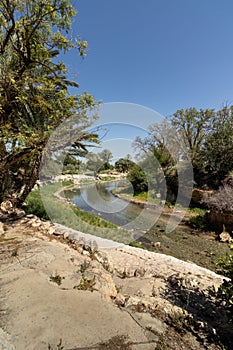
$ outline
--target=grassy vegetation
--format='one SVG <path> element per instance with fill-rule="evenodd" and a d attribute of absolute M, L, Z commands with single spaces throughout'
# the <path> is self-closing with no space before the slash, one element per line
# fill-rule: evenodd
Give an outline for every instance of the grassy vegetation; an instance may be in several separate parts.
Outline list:
<path fill-rule="evenodd" d="M 207 209 L 200 208 L 196 207 L 192 208 L 193 207 L 189 208 L 188 207 L 188 212 L 200 215 L 205 215 L 207 211 Z"/>
<path fill-rule="evenodd" d="M 64 277 L 59 276 L 61 275 L 56 274 L 56 275 L 53 276 L 52 274 L 50 277 L 50 281 L 51 281 L 57 284 L 57 285 L 61 285 L 62 281 L 63 278 L 64 280 Z"/>
<path fill-rule="evenodd" d="M 146 249 L 142 244 L 142 243 L 136 240 L 135 240 L 131 242 L 130 241 L 129 246 L 131 246 L 137 248 Z"/>
<path fill-rule="evenodd" d="M 188 208 L 188 211 L 191 215 L 189 219 L 189 222 L 190 226 L 196 229 L 207 231 L 210 229 L 206 214 L 207 212 L 207 210 L 206 209 L 198 208 Z"/>
<path fill-rule="evenodd" d="M 133 199 L 136 201 L 138 200 L 140 201 L 144 201 L 153 204 L 161 204 L 161 199 L 152 197 L 149 192 L 149 195 L 147 191 L 141 192 L 136 192 L 132 193 L 132 187 L 130 186 L 126 186 L 128 187 L 119 187 L 113 190 L 112 191 L 113 194 L 122 196 L 122 198 Z"/>
<path fill-rule="evenodd" d="M 162 214 L 153 227 L 141 237 L 143 242 L 139 243 L 138 240 L 132 239 L 131 233 L 97 216 L 79 209 L 72 205 L 55 197 L 54 193 L 65 184 L 63 183 L 55 183 L 44 187 L 40 190 L 44 201 L 42 201 L 39 190 L 32 191 L 27 200 L 26 211 L 45 218 L 51 217 L 53 221 L 74 229 L 97 236 L 128 244 L 135 247 L 142 248 L 173 256 L 179 259 L 192 261 L 204 267 L 216 270 L 215 261 L 231 251 L 228 246 L 215 240 L 202 230 L 200 230 L 201 225 L 199 225 L 199 230 L 196 230 L 198 221 L 204 218 L 205 210 L 197 208 L 189 209 L 190 215 L 190 220 L 194 221 L 192 225 L 178 228 L 168 235 L 165 231 L 168 218 L 166 213 Z M 150 242 L 161 242 L 161 248 L 154 248 Z"/>
<path fill-rule="evenodd" d="M 116 225 L 101 218 L 78 208 L 73 205 L 59 199 L 54 194 L 63 188 L 63 187 L 73 185 L 69 182 L 59 182 L 44 186 L 40 189 L 32 191 L 27 198 L 24 210 L 28 213 L 33 214 L 45 219 L 50 219 L 54 222 L 64 225 L 73 229 L 105 238 L 111 239 L 118 242 L 127 243 L 131 241 L 130 233 L 120 228 Z"/>

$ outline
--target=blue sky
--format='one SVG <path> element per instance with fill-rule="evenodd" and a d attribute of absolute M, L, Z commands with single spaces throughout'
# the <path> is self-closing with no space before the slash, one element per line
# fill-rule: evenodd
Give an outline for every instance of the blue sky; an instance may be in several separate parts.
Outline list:
<path fill-rule="evenodd" d="M 224 102 L 233 103 L 233 23 L 232 19 L 233 7 L 233 0 L 136 0 L 74 0 L 73 3 L 79 12 L 73 26 L 74 35 L 81 35 L 83 39 L 88 41 L 88 50 L 86 59 L 82 62 L 75 53 L 69 54 L 66 58 L 70 73 L 74 74 L 80 85 L 80 91 L 87 91 L 103 102 L 126 102 L 140 104 L 153 109 L 165 116 L 170 115 L 178 109 L 193 106 L 197 108 L 220 108 Z"/>
<path fill-rule="evenodd" d="M 133 152 L 131 145 L 137 134 L 142 135 L 136 127 L 128 128 L 123 126 L 123 122 L 134 125 L 141 121 L 140 128 L 147 129 L 148 125 L 157 121 L 158 115 L 142 112 L 139 106 L 139 110 L 136 114 L 128 112 L 130 108 L 134 104 L 156 111 L 163 116 L 170 116 L 178 109 L 191 107 L 220 109 L 224 103 L 233 104 L 233 0 L 92 0 L 73 0 L 74 7 L 79 11 L 73 24 L 73 37 L 80 36 L 88 42 L 87 57 L 83 60 L 73 50 L 64 57 L 72 78 L 80 84 L 79 92 L 87 91 L 93 94 L 96 99 L 104 102 L 97 125 L 103 123 L 104 116 L 108 111 L 108 122 L 122 123 L 109 132 L 103 140 L 103 148 L 108 148 L 112 150 L 115 158 L 120 157 Z M 116 105 L 109 111 L 108 102 L 122 102 L 125 109 L 121 113 L 121 117 L 115 114 Z"/>

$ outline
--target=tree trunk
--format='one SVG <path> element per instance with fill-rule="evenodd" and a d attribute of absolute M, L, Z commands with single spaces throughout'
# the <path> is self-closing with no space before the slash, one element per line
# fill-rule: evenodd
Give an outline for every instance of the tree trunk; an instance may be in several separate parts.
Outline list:
<path fill-rule="evenodd" d="M 28 175 L 28 179 L 23 188 L 23 190 L 19 197 L 17 197 L 17 199 L 15 203 L 16 207 L 21 207 L 23 204 L 25 200 L 35 185 L 39 177 L 40 166 L 42 155 L 41 151 L 40 153 L 36 153 L 34 156 L 32 165 L 31 166 L 31 173 L 29 177 Z"/>

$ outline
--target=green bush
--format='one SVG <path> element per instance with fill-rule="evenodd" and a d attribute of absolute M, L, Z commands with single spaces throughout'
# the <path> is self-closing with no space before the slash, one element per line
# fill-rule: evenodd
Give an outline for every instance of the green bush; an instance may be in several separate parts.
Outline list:
<path fill-rule="evenodd" d="M 34 190 L 36 191 L 32 191 L 26 200 L 26 203 L 23 209 L 24 209 L 27 214 L 33 214 L 41 218 L 45 219 L 49 219 L 49 218 L 45 209 L 40 195 L 39 190 Z"/>
<path fill-rule="evenodd" d="M 219 267 L 217 271 L 219 273 L 224 276 L 228 278 L 228 280 L 225 279 L 222 284 L 218 289 L 216 295 L 217 298 L 223 302 L 228 313 L 229 319 L 230 322 L 233 323 L 233 255 L 231 254 L 227 254 L 227 255 L 217 261 L 217 266 Z M 233 244 L 231 244 L 230 248 L 233 252 Z"/>
<path fill-rule="evenodd" d="M 207 216 L 204 214 L 199 214 L 201 215 L 194 216 L 189 218 L 189 225 L 194 228 L 197 229 L 204 230 L 208 230 L 208 223 Z"/>

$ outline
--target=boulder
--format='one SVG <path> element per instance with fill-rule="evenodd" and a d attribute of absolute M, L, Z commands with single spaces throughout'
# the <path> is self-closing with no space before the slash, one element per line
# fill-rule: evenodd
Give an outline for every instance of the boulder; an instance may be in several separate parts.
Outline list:
<path fill-rule="evenodd" d="M 227 243 L 229 243 L 233 241 L 233 239 L 229 233 L 224 231 L 219 235 L 220 241 L 220 242 Z"/>

